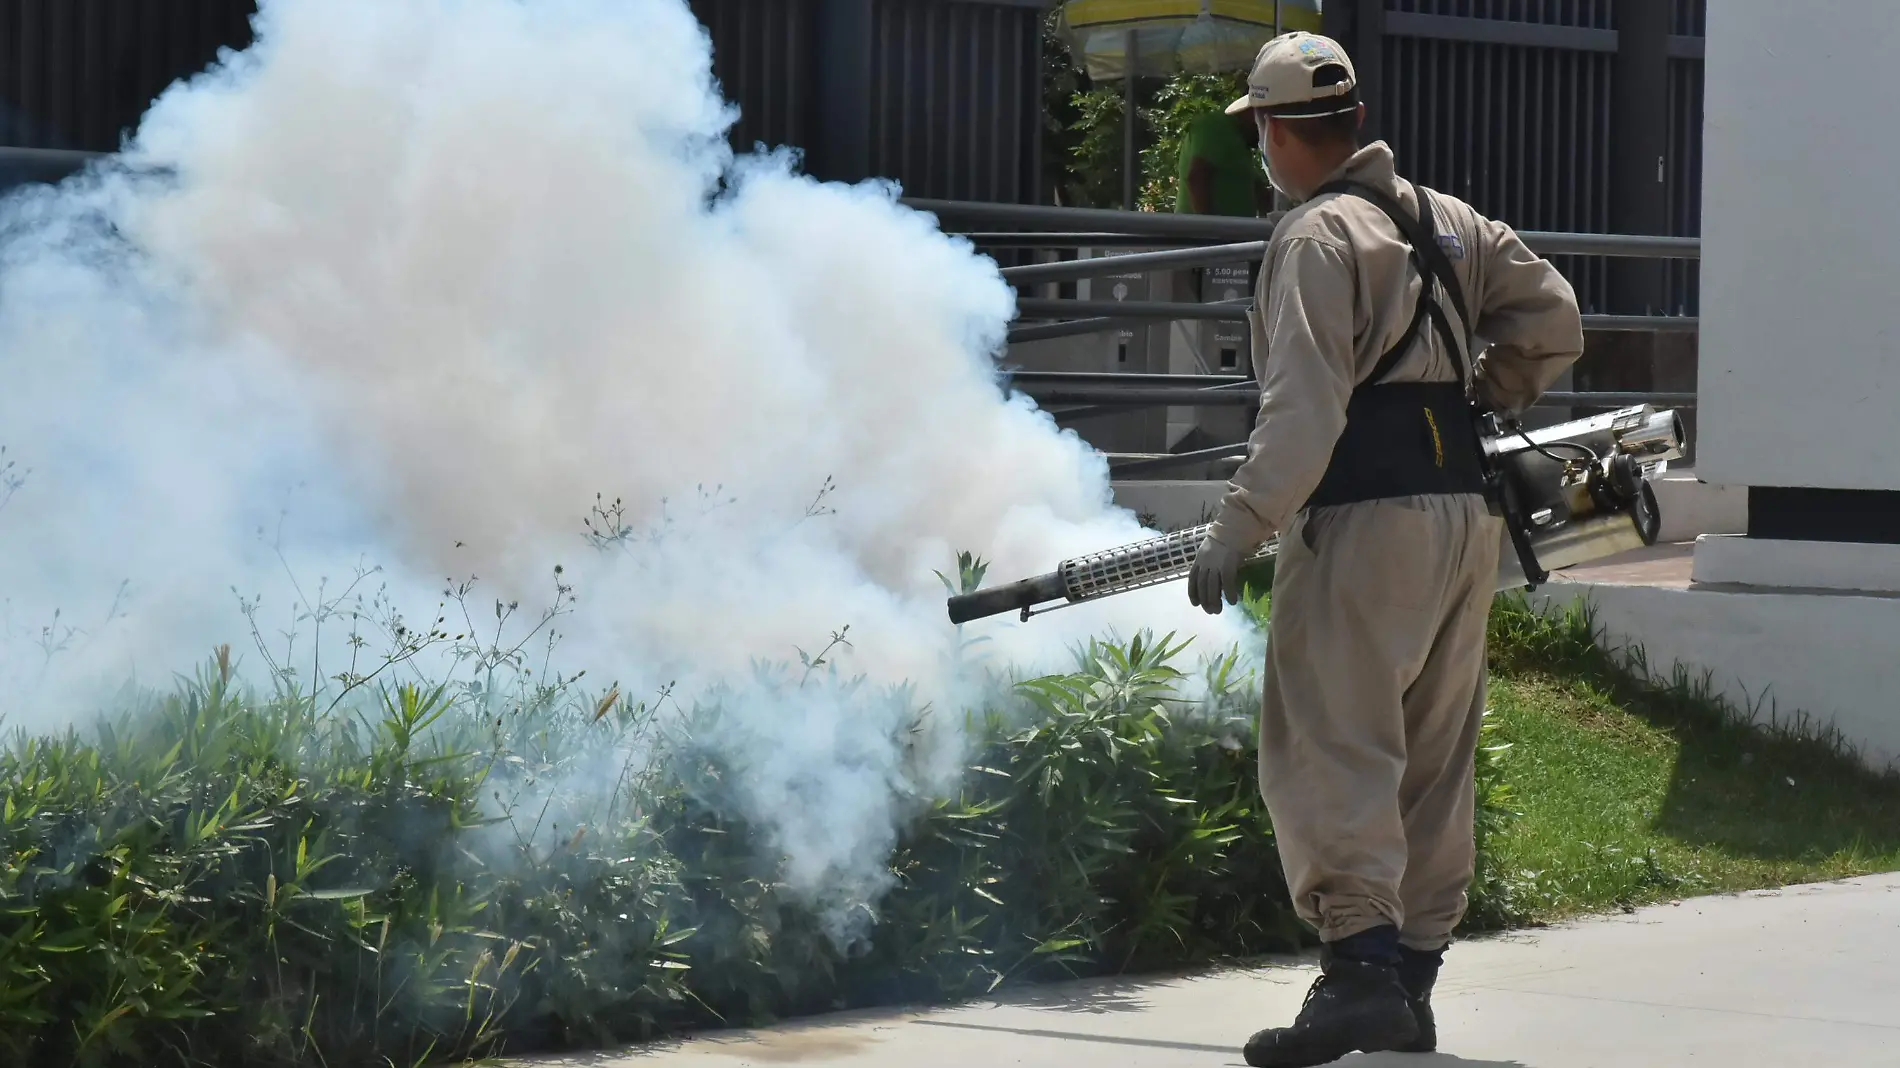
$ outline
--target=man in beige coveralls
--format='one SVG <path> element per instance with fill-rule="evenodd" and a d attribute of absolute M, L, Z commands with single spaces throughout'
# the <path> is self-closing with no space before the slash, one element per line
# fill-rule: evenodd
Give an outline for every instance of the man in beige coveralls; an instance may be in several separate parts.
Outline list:
<path fill-rule="evenodd" d="M 1437 1041 L 1428 996 L 1473 877 L 1474 751 L 1485 699 L 1485 636 L 1504 528 L 1487 499 L 1471 400 L 1501 413 L 1524 410 L 1582 353 L 1582 324 L 1572 287 L 1510 230 L 1452 197 L 1425 192 L 1398 178 L 1387 144 L 1357 145 L 1364 114 L 1351 61 L 1335 41 L 1300 32 L 1273 39 L 1258 53 L 1246 96 L 1229 110 L 1253 109 L 1273 184 L 1297 205 L 1276 227 L 1259 282 L 1252 324 L 1262 396 L 1258 425 L 1190 575 L 1190 599 L 1212 614 L 1239 600 L 1239 562 L 1276 532 L 1281 544 L 1273 584 L 1259 753 L 1260 783 L 1297 913 L 1321 935 L 1323 972 L 1293 1026 L 1259 1031 L 1245 1045 L 1247 1063 L 1261 1067 L 1323 1064 L 1355 1051 L 1432 1051 Z M 1471 373 L 1475 334 L 1489 341 Z M 1427 248 L 1416 256 L 1402 224 Z"/>

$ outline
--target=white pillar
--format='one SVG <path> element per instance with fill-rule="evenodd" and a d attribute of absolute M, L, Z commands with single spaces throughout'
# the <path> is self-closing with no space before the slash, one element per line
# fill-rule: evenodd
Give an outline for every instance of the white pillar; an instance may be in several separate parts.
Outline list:
<path fill-rule="evenodd" d="M 1782 0 L 1726 0 L 1710 5 L 1707 36 L 1701 302 L 1699 473 L 1707 481 L 1753 487 L 1751 531 L 1797 540 L 1900 542 L 1900 278 L 1900 212 L 1892 209 L 1895 175 L 1900 172 L 1900 140 L 1889 135 L 1900 100 L 1900 5 L 1887 0 L 1842 0 L 1819 9 Z"/>

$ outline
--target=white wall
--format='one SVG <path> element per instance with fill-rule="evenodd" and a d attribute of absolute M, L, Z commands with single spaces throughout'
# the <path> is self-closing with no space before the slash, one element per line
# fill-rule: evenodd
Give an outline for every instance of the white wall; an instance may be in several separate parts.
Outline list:
<path fill-rule="evenodd" d="M 1739 593 L 1552 582 L 1537 595 L 1548 605 L 1583 600 L 1595 609 L 1597 623 L 1609 648 L 1641 649 L 1651 673 L 1667 680 L 1679 664 L 1696 680 L 1707 674 L 1714 690 L 1729 700 L 1738 713 L 1754 712 L 1762 721 L 1799 722 L 1818 732 L 1831 729 L 1871 768 L 1884 771 L 1900 762 L 1900 716 L 1894 712 L 1894 635 L 1900 634 L 1900 598 L 1843 594 Z"/>
<path fill-rule="evenodd" d="M 1900 183 L 1900 1 L 1834 0 L 1825 4 L 1779 0 L 1717 0 L 1709 5 L 1707 35 L 1698 474 L 1715 483 L 1866 489 L 1900 489 Z"/>

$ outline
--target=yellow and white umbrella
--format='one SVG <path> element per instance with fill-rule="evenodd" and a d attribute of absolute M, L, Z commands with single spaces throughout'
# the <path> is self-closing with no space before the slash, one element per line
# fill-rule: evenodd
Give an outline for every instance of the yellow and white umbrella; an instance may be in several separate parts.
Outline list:
<path fill-rule="evenodd" d="M 1066 0 L 1061 11 L 1060 31 L 1091 81 L 1120 81 L 1129 74 L 1131 46 L 1136 77 L 1165 77 L 1179 72 L 1212 73 L 1246 69 L 1264 43 L 1279 30 L 1321 32 L 1320 0 Z"/>

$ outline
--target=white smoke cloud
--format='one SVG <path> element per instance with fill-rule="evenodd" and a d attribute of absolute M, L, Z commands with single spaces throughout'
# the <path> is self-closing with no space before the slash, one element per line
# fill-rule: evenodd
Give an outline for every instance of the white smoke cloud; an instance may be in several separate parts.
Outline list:
<path fill-rule="evenodd" d="M 359 560 L 382 566 L 393 599 L 420 614 L 438 601 L 442 578 L 475 575 L 502 600 L 538 598 L 557 562 L 582 599 L 562 625 L 561 659 L 639 694 L 676 679 L 687 692 L 741 676 L 755 659 L 788 659 L 851 627 L 833 662 L 876 683 L 916 682 L 921 700 L 955 705 L 942 584 L 960 549 L 989 558 L 993 582 L 1045 571 L 1062 557 L 1144 537 L 1132 514 L 1111 507 L 1104 462 L 1025 401 L 1001 399 L 990 366 L 1013 306 L 994 264 L 896 203 L 893 187 L 824 185 L 798 175 L 787 153 L 733 159 L 723 135 L 734 115 L 710 77 L 710 43 L 681 0 L 266 0 L 253 47 L 159 98 L 114 167 L 0 207 L 0 445 L 32 472 L 0 517 L 0 593 L 7 601 L 4 673 L 37 695 L 12 721 L 44 726 L 127 676 L 160 683 L 220 642 L 249 643 L 234 592 L 263 597 L 263 619 L 288 621 L 318 576 L 342 583 Z M 887 723 L 854 721 L 869 705 L 800 699 L 761 705 L 727 743 L 754 774 L 745 799 L 793 856 L 793 874 L 816 894 L 875 881 L 900 793 L 934 785 L 903 781 Z M 1072 609 L 1028 624 L 984 622 L 991 657 L 1030 670 L 1065 667 L 1069 644 L 1103 631 L 1172 630 L 1214 653 L 1245 637 L 1234 613 L 1210 620 L 1174 585 Z M 584 545 L 579 521 L 598 493 L 621 500 L 636 531 L 676 519 L 669 538 L 604 556 Z M 38 648 L 54 611 L 82 632 L 50 660 Z M 944 730 L 932 768 L 954 770 L 958 738 Z"/>

